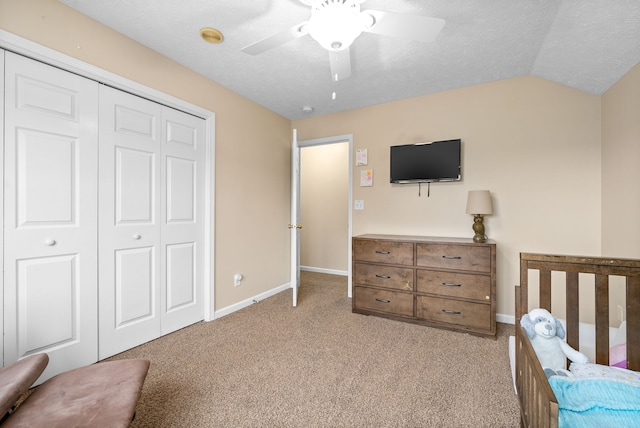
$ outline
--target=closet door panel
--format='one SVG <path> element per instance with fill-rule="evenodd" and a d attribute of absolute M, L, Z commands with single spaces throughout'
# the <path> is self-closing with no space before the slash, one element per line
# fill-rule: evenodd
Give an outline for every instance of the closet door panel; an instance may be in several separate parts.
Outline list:
<path fill-rule="evenodd" d="M 78 142 L 75 137 L 58 135 L 48 132 L 19 129 L 16 132 L 16 177 L 17 219 L 18 227 L 25 228 L 42 224 L 77 225 L 75 214 L 75 200 L 76 194 L 72 191 L 77 185 L 76 156 Z"/>
<path fill-rule="evenodd" d="M 87 79 L 11 53 L 6 53 L 5 132 L 4 138 L 5 196 L 4 240 L 5 254 L 4 287 L 5 365 L 35 353 L 45 352 L 49 354 L 50 362 L 40 381 L 60 372 L 97 361 L 97 136 L 96 129 L 98 84 Z"/>
<path fill-rule="evenodd" d="M 166 206 L 167 212 L 167 224 L 189 223 L 193 224 L 197 221 L 196 216 L 196 192 L 197 188 L 196 177 L 197 171 L 196 162 L 190 159 L 182 159 L 170 156 L 166 156 L 167 202 Z"/>
<path fill-rule="evenodd" d="M 162 107 L 156 103 L 104 86 L 100 90 L 100 158 L 99 213 L 100 270 L 99 291 L 100 305 L 99 328 L 99 355 L 102 359 L 159 337 L 161 329 L 160 324 L 160 193 L 161 118 Z"/>
<path fill-rule="evenodd" d="M 116 329 L 124 328 L 128 325 L 153 318 L 156 314 L 156 309 L 154 303 L 155 290 L 153 288 L 156 282 L 154 277 L 155 271 L 155 256 L 153 247 L 119 250 L 115 251 L 115 299 Z"/>
<path fill-rule="evenodd" d="M 165 107 L 164 113 L 164 136 L 163 155 L 164 159 L 162 203 L 163 211 L 162 245 L 163 249 L 162 262 L 166 269 L 163 279 L 162 298 L 162 328 L 163 334 L 179 329 L 203 319 L 204 261 L 203 255 L 204 241 L 204 183 L 205 127 L 202 119 Z"/>
<path fill-rule="evenodd" d="M 148 152 L 117 147 L 115 155 L 115 213 L 116 217 L 115 221 L 117 225 L 133 224 L 142 225 L 153 225 L 157 223 L 154 217 L 155 181 L 156 174 L 155 165 L 157 154 L 152 152 Z"/>
<path fill-rule="evenodd" d="M 76 342 L 75 328 L 77 324 L 77 319 L 75 315 L 79 309 L 75 300 L 76 291 L 74 285 L 77 281 L 76 268 L 78 260 L 76 255 L 57 256 L 18 260 L 17 264 L 18 304 L 18 325 L 22 326 L 18 331 L 19 336 L 18 345 L 18 355 L 27 355 L 38 349 L 63 346 Z M 56 305 L 51 305 L 51 296 L 55 296 Z M 50 278 L 57 278 L 57 281 L 51 281 Z"/>
<path fill-rule="evenodd" d="M 175 311 L 186 305 L 191 305 L 197 301 L 196 284 L 195 277 L 196 279 L 195 246 L 192 242 L 184 244 L 178 244 L 168 245 L 166 249 L 167 261 L 167 288 L 166 292 L 167 296 L 166 308 L 167 312 Z"/>

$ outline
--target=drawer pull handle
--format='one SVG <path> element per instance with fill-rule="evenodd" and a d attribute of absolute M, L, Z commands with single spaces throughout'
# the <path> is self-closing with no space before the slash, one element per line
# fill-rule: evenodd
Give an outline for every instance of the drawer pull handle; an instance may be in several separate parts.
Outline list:
<path fill-rule="evenodd" d="M 461 284 L 451 283 L 442 283 L 442 286 L 453 287 L 461 287 Z"/>
<path fill-rule="evenodd" d="M 462 313 L 459 311 L 455 311 L 443 309 L 442 308 L 442 312 L 448 314 L 458 315 Z"/>
<path fill-rule="evenodd" d="M 382 254 L 386 255 L 390 254 L 390 251 L 384 251 L 376 250 L 375 252 L 378 254 Z"/>
<path fill-rule="evenodd" d="M 388 279 L 392 278 L 390 276 L 382 275 L 376 275 L 377 278 Z"/>
<path fill-rule="evenodd" d="M 461 256 L 449 256 L 443 255 L 442 258 L 445 259 L 453 259 L 458 260 L 462 258 Z"/>
<path fill-rule="evenodd" d="M 375 300 L 378 302 L 383 303 L 388 303 L 386 304 L 390 303 L 390 300 L 378 299 L 377 297 Z"/>

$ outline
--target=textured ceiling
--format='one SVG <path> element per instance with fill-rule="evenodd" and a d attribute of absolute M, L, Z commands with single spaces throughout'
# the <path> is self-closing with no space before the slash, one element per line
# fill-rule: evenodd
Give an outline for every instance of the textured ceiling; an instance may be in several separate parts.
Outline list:
<path fill-rule="evenodd" d="M 598 95 L 603 93 L 640 60 L 640 0 L 366 0 L 361 9 L 374 9 L 442 18 L 447 23 L 434 42 L 424 43 L 368 33 L 360 35 L 351 46 L 352 76 L 336 83 L 331 79 L 328 52 L 307 35 L 256 56 L 241 52 L 241 48 L 309 19 L 311 9 L 299 0 L 60 0 L 61 2 L 275 112 L 292 120 L 315 115 L 341 111 L 477 84 L 526 75 L 534 75 Z M 198 35 L 202 27 L 215 27 L 223 33 L 225 42 L 215 45 L 204 42 Z M 303 113 L 302 106 L 313 106 L 313 113 Z"/>

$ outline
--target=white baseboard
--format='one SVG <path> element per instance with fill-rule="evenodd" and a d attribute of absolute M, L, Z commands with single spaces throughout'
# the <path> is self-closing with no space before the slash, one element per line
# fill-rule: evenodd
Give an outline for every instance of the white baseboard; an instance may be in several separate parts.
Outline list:
<path fill-rule="evenodd" d="M 217 319 L 259 302 L 267 298 L 275 295 L 291 288 L 291 283 L 287 283 L 267 291 L 260 294 L 237 303 L 215 311 L 213 319 Z M 343 271 L 323 269 L 307 267 L 301 267 L 301 270 L 347 276 L 347 273 Z M 515 325 L 515 315 L 496 314 L 496 321 L 502 323 Z"/>
<path fill-rule="evenodd" d="M 291 288 L 291 283 L 287 283 L 267 291 L 255 296 L 221 309 L 215 311 L 213 319 L 216 319 L 225 316 L 268 298 Z M 337 275 L 347 276 L 349 272 L 343 271 L 302 266 L 301 266 L 300 270 Z"/>
<path fill-rule="evenodd" d="M 291 283 L 287 283 L 267 291 L 259 294 L 251 298 L 249 298 L 237 303 L 215 311 L 214 315 L 214 319 L 217 319 L 259 302 L 267 298 L 275 295 L 283 291 L 287 290 L 291 288 Z"/>
<path fill-rule="evenodd" d="M 320 273 L 331 274 L 335 275 L 348 276 L 348 271 L 337 270 L 321 268 L 306 266 L 300 266 L 300 270 L 302 271 L 306 271 Z"/>
<path fill-rule="evenodd" d="M 514 315 L 496 314 L 496 321 L 499 322 L 507 324 L 511 324 L 515 325 L 515 317 Z"/>

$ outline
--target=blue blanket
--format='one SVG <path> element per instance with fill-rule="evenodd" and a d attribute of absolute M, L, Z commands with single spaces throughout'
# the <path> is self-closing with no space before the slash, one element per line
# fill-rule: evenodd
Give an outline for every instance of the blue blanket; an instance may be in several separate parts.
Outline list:
<path fill-rule="evenodd" d="M 559 427 L 588 427 L 601 428 L 608 427 L 623 428 L 640 427 L 640 387 L 629 383 L 611 380 L 604 378 L 583 378 L 579 377 L 551 376 L 549 382 L 557 398 L 559 407 Z"/>

